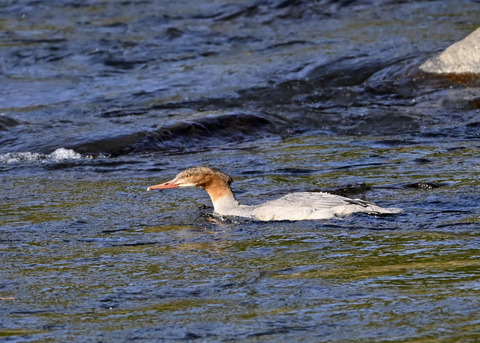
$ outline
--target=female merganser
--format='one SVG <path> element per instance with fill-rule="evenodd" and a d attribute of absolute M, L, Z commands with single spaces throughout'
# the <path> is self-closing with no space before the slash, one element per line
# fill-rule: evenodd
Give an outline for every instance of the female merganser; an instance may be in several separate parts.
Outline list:
<path fill-rule="evenodd" d="M 233 180 L 230 176 L 216 169 L 209 167 L 194 167 L 186 170 L 177 175 L 173 180 L 147 188 L 147 190 L 176 188 L 181 187 L 201 187 L 210 195 L 214 208 L 215 213 L 221 216 L 238 216 L 262 221 L 266 221 L 326 219 L 334 217 L 347 215 L 358 212 L 373 214 L 396 214 L 403 211 L 397 208 L 383 208 L 369 202 L 358 199 L 353 199 L 322 192 L 299 192 L 286 195 L 276 200 L 268 201 L 262 204 L 250 206 L 240 205 L 235 198 L 230 186 Z"/>

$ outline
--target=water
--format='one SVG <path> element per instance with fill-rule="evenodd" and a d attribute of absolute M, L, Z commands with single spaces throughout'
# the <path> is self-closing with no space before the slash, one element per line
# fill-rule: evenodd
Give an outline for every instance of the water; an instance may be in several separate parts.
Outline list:
<path fill-rule="evenodd" d="M 479 189 L 479 89 L 423 76 L 415 68 L 424 60 L 477 28 L 480 9 L 475 1 L 394 3 L 386 1 L 336 2 L 266 1 L 262 2 L 213 0 L 193 7 L 190 2 L 161 3 L 156 1 L 52 2 L 13 1 L 4 3 L 0 20 L 0 173 L 2 181 L 0 221 L 0 340 L 15 342 L 181 341 L 476 342 L 480 337 L 478 298 L 480 294 Z M 361 215 L 322 221 L 258 223 L 246 220 L 221 221 L 211 215 L 212 208 L 205 191 L 192 189 L 145 192 L 147 186 L 171 179 L 178 172 L 192 165 L 212 165 L 235 177 L 233 188 L 241 203 L 252 204 L 294 191 L 326 190 L 374 201 L 382 206 L 404 208 L 403 215 L 385 217 Z"/>

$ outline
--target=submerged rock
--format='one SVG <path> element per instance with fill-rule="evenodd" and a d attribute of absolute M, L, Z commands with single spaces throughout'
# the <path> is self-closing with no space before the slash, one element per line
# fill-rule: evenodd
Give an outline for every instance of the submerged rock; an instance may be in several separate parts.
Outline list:
<path fill-rule="evenodd" d="M 420 66 L 420 70 L 426 73 L 448 76 L 456 81 L 472 81 L 480 76 L 480 27 L 464 39 L 450 46 L 440 54 L 428 60 Z"/>
<path fill-rule="evenodd" d="M 21 124 L 21 122 L 17 120 L 7 116 L 2 113 L 0 113 L 0 131 L 5 131 L 12 127 L 17 126 Z"/>

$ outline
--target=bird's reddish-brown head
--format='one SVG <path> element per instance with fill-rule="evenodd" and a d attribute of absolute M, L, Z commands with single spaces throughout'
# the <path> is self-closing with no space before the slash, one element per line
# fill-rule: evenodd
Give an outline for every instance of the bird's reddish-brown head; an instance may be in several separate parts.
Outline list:
<path fill-rule="evenodd" d="M 201 187 L 205 189 L 209 187 L 213 183 L 223 183 L 228 186 L 233 182 L 232 178 L 226 174 L 214 168 L 208 167 L 194 167 L 186 170 L 178 174 L 173 180 L 160 184 L 152 186 L 147 188 L 147 191 L 151 190 L 160 189 L 166 189 L 184 187 Z"/>

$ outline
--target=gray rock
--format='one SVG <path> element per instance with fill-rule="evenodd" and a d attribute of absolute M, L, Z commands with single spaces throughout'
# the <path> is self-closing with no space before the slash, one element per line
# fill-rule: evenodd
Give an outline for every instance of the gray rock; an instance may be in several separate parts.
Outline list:
<path fill-rule="evenodd" d="M 420 66 L 420 70 L 427 73 L 457 75 L 480 75 L 480 27 L 464 39 L 450 46 L 440 54 L 428 60 Z"/>

